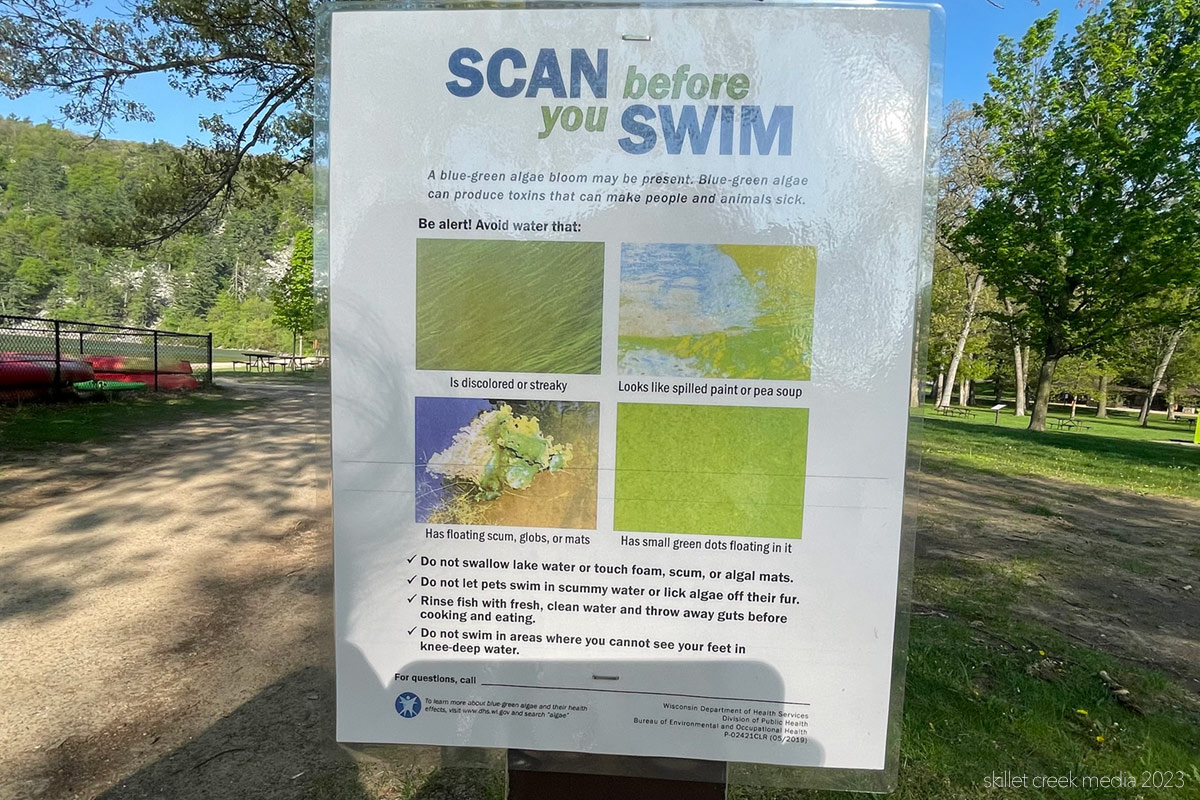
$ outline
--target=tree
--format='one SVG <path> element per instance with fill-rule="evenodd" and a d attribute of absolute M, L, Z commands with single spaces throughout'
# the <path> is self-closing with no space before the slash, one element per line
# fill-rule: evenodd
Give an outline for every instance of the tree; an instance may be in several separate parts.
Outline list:
<path fill-rule="evenodd" d="M 153 111 L 125 94 L 126 82 L 139 75 L 160 74 L 187 96 L 234 102 L 243 110 L 233 123 L 218 114 L 200 121 L 211 140 L 205 143 L 193 141 L 173 155 L 164 174 L 142 186 L 135 200 L 138 216 L 135 234 L 156 242 L 188 228 L 216 204 L 220 209 L 240 192 L 259 193 L 305 165 L 310 157 L 314 26 L 313 3 L 301 0 L 135 0 L 124 18 L 87 20 L 89 0 L 0 0 L 0 90 L 12 98 L 47 89 L 68 98 L 60 110 L 66 118 L 103 134 L 115 120 L 153 120 Z M 252 150 L 271 153 L 252 157 Z"/>
<path fill-rule="evenodd" d="M 954 341 L 937 406 L 949 406 L 958 372 L 970 338 L 980 296 L 984 288 L 984 275 L 957 251 L 954 234 L 964 223 L 970 211 L 978 200 L 985 180 L 993 172 L 987 150 L 987 134 L 978 115 L 956 103 L 952 103 L 945 113 L 940 149 L 941 157 L 941 177 L 936 225 L 937 238 L 936 245 L 944 254 L 944 258 L 935 260 L 935 268 L 939 263 L 943 266 L 935 272 L 935 281 L 948 278 L 961 283 L 961 294 L 951 315 L 956 328 Z M 960 404 L 967 401 L 960 391 Z"/>
<path fill-rule="evenodd" d="M 1194 329 L 1184 334 L 1164 378 L 1165 393 L 1168 406 L 1168 419 L 1175 419 L 1174 404 L 1181 401 L 1194 406 L 1200 399 L 1200 332 Z"/>
<path fill-rule="evenodd" d="M 1030 430 L 1043 431 L 1056 367 L 1062 357 L 1092 355 L 1131 330 L 1181 319 L 1177 313 L 1152 300 L 1166 290 L 1200 280 L 1200 136 L 1196 135 L 1200 108 L 1200 3 L 1196 0 L 1169 0 L 1157 3 L 1118 0 L 1086 18 L 1073 35 L 1054 43 L 1055 12 L 1034 24 L 1018 44 L 1003 36 L 996 52 L 996 72 L 990 76 L 990 90 L 977 108 L 993 138 L 989 148 L 997 172 L 985 182 L 986 196 L 955 237 L 963 254 L 977 264 L 1002 297 L 1021 309 L 1024 336 L 1042 355 Z M 1197 314 L 1194 306 L 1182 314 Z"/>
<path fill-rule="evenodd" d="M 1063 357 L 1055 371 L 1054 387 L 1069 395 L 1070 401 L 1070 416 L 1073 420 L 1076 416 L 1077 406 L 1081 396 L 1087 395 L 1095 385 L 1101 371 L 1096 359 L 1089 357 Z"/>
<path fill-rule="evenodd" d="M 313 325 L 315 307 L 313 291 L 313 230 L 309 228 L 298 233 L 288 270 L 275 285 L 272 297 L 274 305 L 274 319 L 282 327 L 290 331 L 293 336 L 292 348 L 295 355 L 297 338 Z"/>

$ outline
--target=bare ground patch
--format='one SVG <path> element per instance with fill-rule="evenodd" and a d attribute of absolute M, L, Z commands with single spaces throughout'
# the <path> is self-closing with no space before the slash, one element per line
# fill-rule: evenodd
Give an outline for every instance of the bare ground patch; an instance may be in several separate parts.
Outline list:
<path fill-rule="evenodd" d="M 5 703 L 0 706 L 0 798 L 187 798 L 243 796 L 292 798 L 310 796 L 314 783 L 344 773 L 350 786 L 358 785 L 349 758 L 333 743 L 330 531 L 316 521 L 323 498 L 316 439 L 317 415 L 312 397 L 288 392 L 263 401 L 259 399 L 236 414 L 190 419 L 98 446 L 65 447 L 6 461 L 0 482 L 0 660 L 6 671 Z"/>
<path fill-rule="evenodd" d="M 1174 674 L 1192 695 L 1200 698 L 1200 504 L 1190 500 L 1150 496 L 1029 477 L 997 477 L 971 472 L 969 480 L 936 475 L 923 475 L 920 500 L 921 523 L 917 543 L 917 571 L 939 569 L 970 578 L 980 573 L 999 574 L 1023 587 L 1013 611 L 1099 650 Z"/>

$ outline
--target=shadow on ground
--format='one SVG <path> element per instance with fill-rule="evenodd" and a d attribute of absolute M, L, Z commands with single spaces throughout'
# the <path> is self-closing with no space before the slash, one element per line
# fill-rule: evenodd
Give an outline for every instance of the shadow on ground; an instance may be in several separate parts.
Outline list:
<path fill-rule="evenodd" d="M 334 743 L 333 676 L 327 670 L 308 666 L 277 681 L 194 738 L 129 776 L 98 797 L 102 800 L 148 800 L 167 797 L 177 800 L 224 800 L 233 796 L 271 800 L 325 796 L 354 800 L 371 798 L 358 784 L 357 771 L 351 758 Z M 45 793 L 53 797 L 68 795 L 74 787 L 55 786 Z"/>
<path fill-rule="evenodd" d="M 1189 500 L 1147 496 L 1044 479 L 971 473 L 969 481 L 931 474 L 922 477 L 920 530 L 917 540 L 917 573 L 939 570 L 972 580 L 988 575 L 1001 575 L 1019 589 L 1013 610 L 1103 652 L 1159 668 L 1180 678 L 1193 693 L 1200 693 L 1200 614 L 1196 613 L 1200 583 L 1200 504 Z"/>
<path fill-rule="evenodd" d="M 274 541 L 312 516 L 317 496 L 325 487 L 314 482 L 311 468 L 316 448 L 312 397 L 287 393 L 228 416 L 185 419 L 167 430 L 127 436 L 107 446 L 81 446 L 5 460 L 0 478 L 0 525 L 13 532 L 0 547 L 0 619 L 18 614 L 44 615 L 89 588 L 134 583 L 158 554 L 196 539 L 215 537 L 228 546 Z M 122 532 L 149 525 L 166 534 L 117 560 L 109 556 L 129 543 Z M 241 519 L 229 519 L 232 509 L 241 512 Z"/>

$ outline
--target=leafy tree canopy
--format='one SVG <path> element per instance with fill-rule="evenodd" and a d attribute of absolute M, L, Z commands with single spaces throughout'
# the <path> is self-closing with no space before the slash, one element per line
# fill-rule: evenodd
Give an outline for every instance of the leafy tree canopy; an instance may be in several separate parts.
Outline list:
<path fill-rule="evenodd" d="M 1163 322 L 1172 314 L 1196 314 L 1197 308 L 1175 309 L 1153 300 L 1166 290 L 1200 281 L 1200 55 L 1200 4 L 1195 0 L 1117 0 L 1086 18 L 1073 35 L 1054 42 L 1055 12 L 1035 24 L 1018 43 L 1003 37 L 996 53 L 996 70 L 982 104 L 977 109 L 991 134 L 988 145 L 996 170 L 985 182 L 986 195 L 956 235 L 957 245 L 1004 298 L 1022 307 L 1030 341 L 1041 350 L 1043 366 L 1031 428 L 1042 428 L 1054 367 L 1063 356 L 1092 354 L 1117 341 L 1130 329 Z"/>
<path fill-rule="evenodd" d="M 313 287 L 313 230 L 309 228 L 298 233 L 287 271 L 273 287 L 274 319 L 283 328 L 291 332 L 294 338 L 313 327 L 315 306 Z"/>
<path fill-rule="evenodd" d="M 256 196 L 306 164 L 310 159 L 314 21 L 313 4 L 305 0 L 142 0 L 133 2 L 122 18 L 94 18 L 88 0 L 0 0 L 0 91 L 13 98 L 38 90 L 52 90 L 68 98 L 61 109 L 66 118 L 103 134 L 114 120 L 153 120 L 153 111 L 125 93 L 129 79 L 152 72 L 165 75 L 171 86 L 189 96 L 227 102 L 242 109 L 234 123 L 217 114 L 200 122 L 211 138 L 206 142 L 192 141 L 172 154 L 167 167 L 143 183 L 134 198 L 136 229 L 120 231 L 131 241 L 158 241 L 203 222 L 215 204 L 219 212 L 239 194 Z"/>

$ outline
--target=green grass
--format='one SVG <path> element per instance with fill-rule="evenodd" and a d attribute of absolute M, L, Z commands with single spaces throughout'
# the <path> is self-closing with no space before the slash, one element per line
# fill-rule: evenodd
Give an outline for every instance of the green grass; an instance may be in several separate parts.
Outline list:
<path fill-rule="evenodd" d="M 118 396 L 109 401 L 67 402 L 52 404 L 27 404 L 17 407 L 0 405 L 0 453 L 12 451 L 35 451 L 58 445 L 106 442 L 125 434 L 143 432 L 146 428 L 202 416 L 220 416 L 248 407 L 253 401 L 229 397 L 218 391 L 207 390 L 176 394 L 139 393 L 135 396 Z"/>
<path fill-rule="evenodd" d="M 81 343 L 78 332 L 65 331 L 61 334 L 59 342 L 61 353 L 67 358 L 80 353 L 149 358 L 153 356 L 153 335 L 148 333 L 106 337 L 102 331 L 86 333 Z M 160 357 L 164 360 L 188 360 L 198 367 L 207 361 L 207 340 L 201 336 L 174 337 L 165 335 L 158 338 Z M 53 334 L 29 333 L 0 330 L 0 352 L 55 353 L 55 344 Z M 214 348 L 213 355 L 214 360 L 242 358 L 241 350 Z"/>
<path fill-rule="evenodd" d="M 988 789 L 984 776 L 1007 769 L 1031 775 L 1109 775 L 1146 770 L 1182 771 L 1194 796 L 1200 785 L 1200 711 L 1176 684 L 1159 672 L 1135 667 L 1072 642 L 1045 627 L 1020 621 L 1011 608 L 1034 589 L 1022 570 L 980 563 L 943 562 L 921 565 L 913 586 L 919 615 L 913 619 L 906 698 L 902 772 L 898 796 L 1033 797 L 1180 797 L 1180 790 L 1105 790 Z M 1130 691 L 1144 716 L 1120 704 L 1098 676 L 1103 669 Z"/>
<path fill-rule="evenodd" d="M 1200 499 L 1200 447 L 1170 443 L 1174 440 L 1191 441 L 1192 431 L 1182 425 L 1166 422 L 1164 418 L 1153 419 L 1148 428 L 1141 428 L 1133 417 L 1122 414 L 1105 419 L 1083 418 L 1092 430 L 1031 432 L 1025 428 L 1029 419 L 1001 413 L 999 425 L 993 424 L 994 417 L 989 411 L 977 410 L 975 419 L 944 418 L 925 408 L 923 468 L 933 473 L 958 474 L 964 468 L 994 475 L 1011 476 L 1036 476 L 1155 495 Z"/>
<path fill-rule="evenodd" d="M 898 788 L 888 798 L 1175 798 L 1200 796 L 1200 707 L 1171 680 L 1157 671 L 1134 666 L 1074 643 L 1046 627 L 1021 621 L 1012 608 L 1031 592 L 1032 583 L 1020 565 L 939 562 L 920 564 L 914 586 L 914 615 L 911 626 Z M 1184 788 L 1065 788 L 988 786 L 990 776 L 1006 771 L 1027 776 L 1107 776 L 1130 774 L 1141 780 L 1143 771 L 1161 771 L 1184 776 Z M 868 798 L 877 796 L 742 787 L 730 796 L 745 800 Z M 1142 715 L 1120 703 L 1098 675 L 1102 670 L 1129 690 Z"/>

